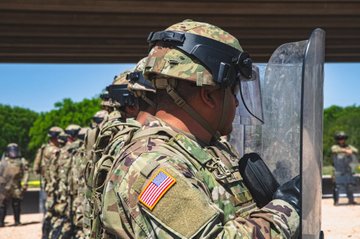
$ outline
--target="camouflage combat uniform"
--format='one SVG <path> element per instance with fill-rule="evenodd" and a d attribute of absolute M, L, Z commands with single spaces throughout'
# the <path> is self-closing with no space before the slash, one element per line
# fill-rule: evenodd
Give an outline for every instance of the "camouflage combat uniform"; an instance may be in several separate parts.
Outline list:
<path fill-rule="evenodd" d="M 51 195 L 54 192 L 53 185 L 50 185 L 50 170 L 51 160 L 55 158 L 57 153 L 59 149 L 55 144 L 50 141 L 48 144 L 42 145 L 42 146 L 37 152 L 34 163 L 33 170 L 41 176 L 41 186 L 45 191 L 47 195 Z M 52 203 L 46 203 L 46 211 L 51 204 Z"/>
<path fill-rule="evenodd" d="M 61 148 L 59 155 L 56 161 L 55 167 L 57 172 L 56 181 L 58 181 L 58 188 L 55 195 L 55 203 L 54 210 L 56 216 L 52 218 L 51 222 L 52 226 L 52 229 L 49 235 L 50 238 L 68 238 L 72 235 L 74 227 L 73 223 L 73 219 L 74 213 L 72 206 L 75 195 L 73 181 L 70 175 L 71 173 L 71 168 L 73 164 L 73 158 L 82 143 L 79 139 L 72 142 L 68 141 L 65 146 Z"/>
<path fill-rule="evenodd" d="M 93 187 L 94 161 L 95 154 L 94 151 L 94 145 L 100 132 L 100 128 L 109 120 L 109 115 L 106 115 L 100 124 L 96 124 L 94 121 L 93 127 L 88 132 L 85 138 L 84 143 L 84 157 L 85 155 L 84 163 L 86 163 L 84 166 L 84 189 L 83 208 L 82 215 L 83 213 L 82 226 L 83 234 L 85 238 L 90 238 L 91 232 L 91 226 L 93 219 L 93 193 L 92 191 Z M 112 104 L 107 101 L 106 105 L 109 106 Z M 117 114 L 115 112 L 111 114 Z"/>
<path fill-rule="evenodd" d="M 299 223 L 299 217 L 291 205 L 281 200 L 274 200 L 261 209 L 257 209 L 237 169 L 237 160 L 225 146 L 221 151 L 218 147 L 200 145 L 193 137 L 174 130 L 156 118 L 146 124 L 142 130 L 137 131 L 132 140 L 116 161 L 111 172 L 111 176 L 103 194 L 106 195 L 113 191 L 118 203 L 110 204 L 104 204 L 102 211 L 106 213 L 106 217 L 121 221 L 121 223 L 112 224 L 112 233 L 121 238 L 175 238 L 179 237 L 216 238 L 251 238 L 255 237 L 264 238 L 279 238 L 283 237 L 288 238 L 295 234 Z M 154 201 L 150 202 L 141 197 L 154 182 L 165 176 L 171 182 L 167 187 L 166 191 L 160 191 L 161 195 Z"/>
<path fill-rule="evenodd" d="M 83 230 L 83 223 L 84 205 L 85 195 L 84 197 L 85 189 L 84 172 L 87 161 L 86 153 L 85 148 L 84 139 L 87 133 L 91 129 L 82 128 L 79 133 L 79 139 L 83 129 L 87 130 L 86 131 L 84 137 L 81 141 L 81 145 L 74 155 L 73 157 L 71 170 L 70 173 L 70 182 L 74 197 L 72 206 L 74 227 L 74 238 L 85 238 Z"/>
<path fill-rule="evenodd" d="M 152 48 L 148 56 L 144 72 L 145 78 L 151 80 L 157 91 L 156 102 L 169 99 L 173 101 L 169 106 L 159 103 L 155 112 L 169 120 L 169 125 L 154 117 L 149 117 L 142 129 L 135 132 L 113 164 L 105 186 L 102 213 L 104 227 L 108 234 L 112 234 L 119 238 L 285 238 L 296 237 L 299 229 L 299 216 L 296 208 L 281 199 L 275 199 L 262 208 L 258 209 L 238 170 L 238 158 L 226 144 L 219 141 L 211 144 L 200 141 L 191 132 L 189 125 L 195 121 L 202 127 L 194 127 L 194 133 L 199 129 L 206 131 L 214 139 L 220 136 L 219 130 L 229 129 L 227 118 L 231 119 L 236 107 L 236 90 L 240 84 L 240 77 L 244 77 L 244 82 L 251 78 L 246 72 L 252 71 L 251 59 L 246 57 L 237 39 L 216 26 L 189 20 L 176 24 L 161 32 L 154 32 L 149 35 L 148 41 Z M 224 92 L 215 102 L 224 106 L 213 111 L 218 124 L 205 118 L 205 113 L 200 114 L 191 107 L 201 103 L 199 98 L 194 97 L 192 103 L 186 102 L 191 98 L 182 98 L 177 89 L 183 85 L 177 84 L 183 80 L 191 83 L 194 94 L 200 95 L 200 90 L 193 87 L 205 87 Z M 179 121 L 183 122 L 190 132 L 182 132 L 171 127 L 171 123 L 177 125 Z M 233 59 L 244 59 L 237 66 Z"/>
<path fill-rule="evenodd" d="M 28 171 L 28 164 L 27 160 L 21 157 L 17 157 L 13 158 L 6 156 L 1 159 L 0 164 L 0 226 L 4 226 L 4 221 L 6 214 L 6 205 L 7 201 L 11 200 L 14 214 L 15 224 L 20 224 L 20 219 L 21 201 L 23 197 L 23 192 L 26 190 L 29 176 Z M 23 186 L 20 184 L 23 183 Z"/>
<path fill-rule="evenodd" d="M 103 234 L 102 224 L 106 223 L 107 217 L 100 218 L 100 211 L 103 198 L 103 190 L 108 173 L 116 156 L 126 143 L 128 138 L 137 130 L 140 128 L 141 124 L 132 118 L 137 116 L 138 112 L 136 110 L 128 114 L 126 107 L 130 107 L 134 109 L 140 108 L 139 102 L 136 97 L 143 99 L 144 106 L 149 104 L 150 100 L 144 94 L 139 94 L 147 89 L 145 86 L 141 87 L 143 82 L 137 84 L 137 88 L 132 87 L 130 91 L 129 87 L 130 83 L 127 79 L 130 72 L 136 72 L 133 78 L 139 81 L 138 74 L 143 68 L 145 62 L 143 58 L 137 65 L 133 71 L 126 71 L 120 74 L 116 77 L 111 85 L 107 87 L 108 97 L 108 101 L 113 106 L 113 110 L 103 122 L 98 126 L 94 144 L 92 146 L 91 155 L 91 159 L 88 163 L 86 173 L 86 179 L 87 191 L 86 195 L 87 207 L 86 214 L 84 218 L 84 227 L 91 229 L 87 235 L 89 238 L 103 238 L 107 236 Z M 139 93 L 138 96 L 135 96 L 135 90 Z M 120 91 L 113 91 L 114 88 Z"/>
<path fill-rule="evenodd" d="M 60 155 L 62 145 L 58 148 L 47 148 L 50 150 L 44 155 L 48 154 L 49 160 L 48 170 L 46 173 L 48 179 L 45 190 L 46 194 L 46 204 L 45 202 L 46 211 L 43 222 L 42 233 L 42 238 L 47 239 L 52 229 L 51 223 L 56 217 L 55 207 L 56 203 L 58 186 L 59 182 L 58 177 L 58 172 L 59 168 L 57 166 L 57 162 Z"/>
<path fill-rule="evenodd" d="M 138 122 L 132 119 L 127 119 L 124 123 L 121 118 L 121 114 L 117 111 L 113 111 L 109 116 L 108 121 L 104 122 L 99 128 L 99 133 L 96 139 L 96 141 L 93 147 L 93 156 L 87 167 L 92 170 L 88 172 L 87 181 L 87 200 L 89 203 L 87 213 L 89 214 L 85 216 L 84 220 L 87 220 L 87 225 L 90 230 L 87 235 L 89 238 L 101 238 L 102 234 L 101 226 L 100 211 L 104 184 L 107 174 L 110 169 L 115 156 L 121 149 L 128 135 L 137 130 L 141 126 Z"/>

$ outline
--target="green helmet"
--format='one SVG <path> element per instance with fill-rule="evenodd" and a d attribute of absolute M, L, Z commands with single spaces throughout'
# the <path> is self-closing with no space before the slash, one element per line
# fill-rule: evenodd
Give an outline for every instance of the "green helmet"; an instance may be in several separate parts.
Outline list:
<path fill-rule="evenodd" d="M 348 137 L 348 135 L 343 131 L 339 131 L 337 132 L 336 132 L 334 136 L 335 140 L 340 140 L 349 138 Z"/>
<path fill-rule="evenodd" d="M 144 75 L 150 79 L 159 78 L 173 78 L 195 82 L 197 86 L 206 85 L 223 85 L 228 86 L 233 83 L 240 73 L 250 79 L 252 72 L 252 62 L 248 54 L 244 52 L 236 38 L 227 32 L 215 26 L 205 23 L 188 20 L 185 21 L 172 25 L 164 31 L 149 33 L 148 41 L 152 47 L 145 65 Z M 165 88 L 161 86 L 156 84 L 156 88 Z"/>

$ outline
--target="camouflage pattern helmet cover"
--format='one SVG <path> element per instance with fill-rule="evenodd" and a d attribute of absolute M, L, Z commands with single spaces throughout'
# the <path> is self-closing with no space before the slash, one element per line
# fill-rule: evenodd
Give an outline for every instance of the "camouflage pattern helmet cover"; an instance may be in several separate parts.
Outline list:
<path fill-rule="evenodd" d="M 101 110 L 97 112 L 96 112 L 94 116 L 93 117 L 93 121 L 97 124 L 99 124 L 107 117 L 108 113 L 106 110 Z M 79 133 L 80 135 L 80 132 Z"/>
<path fill-rule="evenodd" d="M 135 105 L 135 97 L 133 93 L 128 88 L 129 81 L 127 79 L 127 75 L 132 71 L 128 70 L 120 74 L 114 79 L 113 83 L 106 88 L 109 93 L 111 99 L 115 102 L 117 107 L 121 107 L 126 105 L 131 106 Z"/>
<path fill-rule="evenodd" d="M 348 135 L 343 131 L 338 131 L 340 132 L 336 132 L 334 137 L 336 141 L 337 140 L 346 139 L 348 138 Z"/>
<path fill-rule="evenodd" d="M 81 127 L 79 125 L 73 124 L 71 124 L 67 126 L 65 130 L 66 134 L 71 135 L 69 136 L 75 137 L 77 136 L 79 131 L 80 131 Z"/>
<path fill-rule="evenodd" d="M 78 138 L 82 140 L 86 139 L 85 138 L 85 136 L 90 128 L 88 127 L 85 127 L 81 128 L 78 134 Z"/>
<path fill-rule="evenodd" d="M 152 82 L 144 78 L 143 73 L 145 65 L 147 61 L 147 57 L 145 57 L 140 60 L 137 64 L 133 72 L 129 72 L 126 77 L 129 82 L 128 83 L 128 89 L 135 93 L 136 96 L 140 96 L 142 92 L 150 92 L 155 93 L 156 91 L 155 87 L 153 86 Z"/>
<path fill-rule="evenodd" d="M 129 70 L 126 70 L 115 77 L 113 83 L 111 84 L 116 85 L 127 85 L 128 83 L 127 78 L 127 74 L 133 71 Z"/>
<path fill-rule="evenodd" d="M 110 98 L 109 93 L 105 88 L 101 93 L 100 96 L 101 102 L 101 106 L 102 108 L 111 107 L 109 108 L 114 107 L 114 106 Z"/>
<path fill-rule="evenodd" d="M 57 126 L 54 126 L 50 128 L 48 132 L 48 136 L 52 138 L 56 138 L 59 134 L 63 132 L 63 129 Z"/>
<path fill-rule="evenodd" d="M 152 80 L 154 75 L 167 78 L 174 78 L 196 82 L 197 86 L 206 85 L 216 85 L 211 72 L 197 59 L 188 55 L 174 47 L 165 47 L 160 44 L 156 44 L 149 53 L 144 72 L 145 76 Z M 185 21 L 175 24 L 166 29 L 166 31 L 183 32 L 197 35 L 208 38 L 232 47 L 242 52 L 243 50 L 235 37 L 218 27 L 206 23 L 189 20 L 185 20 Z"/>

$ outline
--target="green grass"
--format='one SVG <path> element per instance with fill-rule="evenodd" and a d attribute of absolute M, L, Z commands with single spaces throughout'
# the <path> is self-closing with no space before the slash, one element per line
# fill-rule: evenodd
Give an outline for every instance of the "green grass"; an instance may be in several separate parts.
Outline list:
<path fill-rule="evenodd" d="M 332 167 L 334 166 L 323 166 L 322 171 L 322 175 L 333 175 L 334 168 Z"/>
<path fill-rule="evenodd" d="M 333 175 L 334 171 L 334 170 L 333 166 L 323 166 L 322 171 L 322 175 Z M 360 174 L 360 164 L 358 164 L 354 169 L 354 173 L 359 174 Z"/>

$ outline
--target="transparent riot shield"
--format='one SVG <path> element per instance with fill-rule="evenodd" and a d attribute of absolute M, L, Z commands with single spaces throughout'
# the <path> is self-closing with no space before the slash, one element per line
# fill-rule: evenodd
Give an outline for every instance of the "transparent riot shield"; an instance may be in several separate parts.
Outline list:
<path fill-rule="evenodd" d="M 308 41 L 305 55 L 303 71 L 302 117 L 301 122 L 302 133 L 301 134 L 302 148 L 301 152 L 302 192 L 302 238 L 319 238 L 321 226 L 321 203 L 322 167 L 323 153 L 322 148 L 323 126 L 323 89 L 324 67 L 325 45 L 325 32 L 320 29 L 316 29 L 312 34 Z"/>
<path fill-rule="evenodd" d="M 318 238 L 320 231 L 321 178 L 322 156 L 322 125 L 323 103 L 323 75 L 324 53 L 324 30 L 315 29 L 308 40 L 283 44 L 274 51 L 266 67 L 260 65 L 261 87 L 264 123 L 263 125 L 241 125 L 239 115 L 236 116 L 233 125 L 233 131 L 230 137 L 230 141 L 238 150 L 241 156 L 245 153 L 256 152 L 260 154 L 280 184 L 284 183 L 299 174 L 302 174 L 302 238 Z"/>

